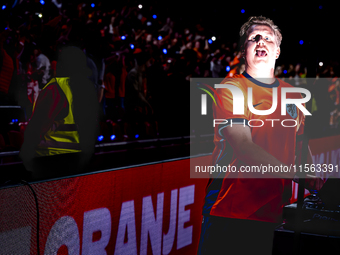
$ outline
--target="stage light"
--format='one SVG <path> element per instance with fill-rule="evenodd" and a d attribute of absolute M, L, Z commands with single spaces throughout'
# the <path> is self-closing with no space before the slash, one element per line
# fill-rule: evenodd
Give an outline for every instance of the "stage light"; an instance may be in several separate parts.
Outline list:
<path fill-rule="evenodd" d="M 44 0 L 41 0 L 40 2 L 43 6 L 45 4 Z"/>
<path fill-rule="evenodd" d="M 18 119 L 12 119 L 12 121 L 13 123 L 18 122 Z"/>
<path fill-rule="evenodd" d="M 319 62 L 319 65 L 320 67 L 323 66 L 323 62 Z"/>
<path fill-rule="evenodd" d="M 283 73 L 286 74 L 287 74 L 287 70 L 284 70 Z"/>
<path fill-rule="evenodd" d="M 226 66 L 226 71 L 229 72 L 230 70 L 230 66 Z"/>
<path fill-rule="evenodd" d="M 154 18 L 152 19 L 156 19 L 157 17 L 158 16 L 154 14 L 152 17 Z"/>
<path fill-rule="evenodd" d="M 139 134 L 136 134 L 135 137 L 136 139 L 139 138 Z"/>
<path fill-rule="evenodd" d="M 241 13 L 245 13 L 245 10 L 243 9 L 241 9 Z"/>
<path fill-rule="evenodd" d="M 38 15 L 39 18 L 42 18 L 43 15 L 40 13 Z"/>
<path fill-rule="evenodd" d="M 104 138 L 104 136 L 100 135 L 102 136 L 98 136 L 98 141 L 102 141 Z"/>
<path fill-rule="evenodd" d="M 6 5 L 3 5 L 2 8 L 3 11 L 6 7 Z"/>
<path fill-rule="evenodd" d="M 138 6 L 139 9 L 142 9 L 143 6 L 140 4 Z"/>
<path fill-rule="evenodd" d="M 212 44 L 213 41 L 210 39 L 208 41 L 209 44 Z"/>
<path fill-rule="evenodd" d="M 131 49 L 134 49 L 134 45 L 132 43 L 130 46 Z"/>
<path fill-rule="evenodd" d="M 302 40 L 300 40 L 299 43 L 301 45 L 305 42 Z"/>
<path fill-rule="evenodd" d="M 94 2 L 93 4 L 92 2 L 91 7 L 94 8 L 95 6 Z"/>
<path fill-rule="evenodd" d="M 166 54 L 167 54 L 167 50 L 165 49 L 163 49 L 163 53 Z"/>
<path fill-rule="evenodd" d="M 213 40 L 211 41 L 213 41 L 217 40 L 216 39 L 215 35 L 214 37 L 213 35 L 211 39 Z"/>
<path fill-rule="evenodd" d="M 158 36 L 158 40 L 162 40 L 162 36 Z"/>
<path fill-rule="evenodd" d="M 126 36 L 121 36 L 121 40 L 125 40 L 126 38 Z"/>
<path fill-rule="evenodd" d="M 146 24 L 147 26 L 151 26 L 152 24 L 149 20 Z"/>
<path fill-rule="evenodd" d="M 115 135 L 111 135 L 110 139 L 111 137 L 111 140 L 113 140 L 117 137 Z"/>

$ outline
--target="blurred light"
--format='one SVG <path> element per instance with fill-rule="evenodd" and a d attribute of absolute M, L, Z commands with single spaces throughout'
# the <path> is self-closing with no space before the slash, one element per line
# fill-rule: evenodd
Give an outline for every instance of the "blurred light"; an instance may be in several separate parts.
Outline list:
<path fill-rule="evenodd" d="M 40 2 L 43 6 L 45 4 L 44 0 L 40 0 Z"/>
<path fill-rule="evenodd" d="M 287 70 L 284 70 L 283 73 L 286 74 L 287 72 Z"/>
<path fill-rule="evenodd" d="M 125 40 L 126 38 L 126 36 L 121 36 L 121 40 Z"/>
<path fill-rule="evenodd" d="M 167 54 L 167 50 L 165 49 L 163 49 L 163 53 L 166 54 Z"/>
<path fill-rule="evenodd" d="M 141 4 L 137 6 L 139 7 L 137 8 L 142 9 L 143 6 Z"/>
<path fill-rule="evenodd" d="M 146 24 L 147 26 L 151 26 L 152 24 L 149 20 Z"/>
<path fill-rule="evenodd" d="M 3 11 L 6 7 L 6 5 L 3 5 L 2 8 Z"/>
<path fill-rule="evenodd" d="M 39 18 L 42 18 L 43 15 L 40 13 L 38 15 Z"/>
<path fill-rule="evenodd" d="M 103 137 L 102 135 L 98 137 L 98 141 L 102 141 L 104 139 L 104 135 Z"/>
<path fill-rule="evenodd" d="M 215 35 L 214 37 L 213 35 L 211 39 L 213 40 L 211 41 L 213 41 L 217 40 L 216 39 Z"/>
<path fill-rule="evenodd" d="M 93 4 L 92 2 L 91 7 L 94 8 L 95 6 L 94 2 Z"/>
<path fill-rule="evenodd" d="M 4 29 L 7 30 L 9 28 L 7 27 Z"/>
<path fill-rule="evenodd" d="M 158 16 L 154 14 L 152 17 L 154 18 L 152 19 L 156 19 L 157 17 Z"/>
<path fill-rule="evenodd" d="M 162 40 L 162 36 L 158 36 L 158 40 Z"/>
<path fill-rule="evenodd" d="M 322 9 L 324 7 L 321 5 L 320 4 L 319 9 Z"/>
<path fill-rule="evenodd" d="M 139 138 L 139 135 L 137 134 L 136 133 L 135 138 Z"/>
<path fill-rule="evenodd" d="M 241 13 L 245 13 L 245 10 L 243 9 L 241 9 Z"/>
<path fill-rule="evenodd" d="M 113 140 L 117 137 L 114 135 L 113 135 L 111 136 L 111 140 Z"/>
<path fill-rule="evenodd" d="M 230 66 L 226 66 L 226 71 L 229 72 L 230 70 Z"/>
<path fill-rule="evenodd" d="M 299 41 L 300 45 L 301 45 L 305 42 L 302 40 Z"/>
<path fill-rule="evenodd" d="M 208 41 L 209 44 L 212 44 L 213 41 L 210 39 Z"/>
<path fill-rule="evenodd" d="M 323 62 L 319 62 L 319 65 L 320 67 L 323 66 Z"/>
<path fill-rule="evenodd" d="M 12 119 L 12 121 L 13 123 L 18 122 L 18 119 Z"/>
<path fill-rule="evenodd" d="M 132 43 L 130 46 L 131 49 L 134 49 L 134 45 Z"/>

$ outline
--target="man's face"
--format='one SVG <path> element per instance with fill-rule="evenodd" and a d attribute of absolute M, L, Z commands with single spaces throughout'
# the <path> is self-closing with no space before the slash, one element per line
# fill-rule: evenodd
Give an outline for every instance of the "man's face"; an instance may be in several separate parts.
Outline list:
<path fill-rule="evenodd" d="M 244 56 L 246 61 L 246 65 L 254 69 L 265 68 L 274 68 L 275 64 L 275 61 L 278 57 L 280 53 L 280 49 L 277 45 L 276 41 L 276 37 L 273 31 L 269 26 L 265 25 L 254 25 L 247 30 L 247 35 L 244 46 Z"/>

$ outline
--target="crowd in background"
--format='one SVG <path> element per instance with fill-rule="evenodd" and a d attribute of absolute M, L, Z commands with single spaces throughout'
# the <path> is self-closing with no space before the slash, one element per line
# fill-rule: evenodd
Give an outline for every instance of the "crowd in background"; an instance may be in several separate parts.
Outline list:
<path fill-rule="evenodd" d="M 165 13 L 151 6 L 143 6 L 135 2 L 106 5 L 100 3 L 52 0 L 40 1 L 19 0 L 2 5 L 2 24 L 0 38 L 1 55 L 0 72 L 0 105 L 20 105 L 24 110 L 25 116 L 23 122 L 28 121 L 32 113 L 33 105 L 40 91 L 55 74 L 58 52 L 65 44 L 81 48 L 88 57 L 88 64 L 92 69 L 93 77 L 102 109 L 101 121 L 108 123 L 119 123 L 123 136 L 128 137 L 130 127 L 137 133 L 136 129 L 149 125 L 154 130 L 149 134 L 165 136 L 189 135 L 189 82 L 192 77 L 229 77 L 244 72 L 244 64 L 239 50 L 238 37 L 223 41 L 220 36 L 225 31 L 217 31 L 212 36 L 211 29 L 193 18 L 190 23 L 183 23 L 173 14 Z M 329 79 L 327 84 L 323 83 L 318 85 L 317 81 L 311 85 L 303 80 L 309 73 L 306 63 L 278 63 L 275 72 L 276 76 L 296 86 L 313 88 L 312 112 L 314 120 L 313 125 L 318 136 L 338 132 L 340 119 L 339 98 L 340 85 L 337 62 L 319 64 L 316 73 L 317 77 Z"/>

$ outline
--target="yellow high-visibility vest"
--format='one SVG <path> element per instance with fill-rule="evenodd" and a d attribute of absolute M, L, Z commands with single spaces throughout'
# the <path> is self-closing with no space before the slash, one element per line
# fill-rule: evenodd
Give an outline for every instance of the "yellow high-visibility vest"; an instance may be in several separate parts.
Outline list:
<path fill-rule="evenodd" d="M 76 123 L 75 124 L 72 107 L 73 99 L 72 93 L 69 84 L 69 77 L 64 77 L 62 78 L 54 78 L 50 80 L 43 89 L 56 81 L 66 96 L 68 103 L 68 115 L 62 120 L 54 121 L 53 125 L 43 137 L 43 139 L 37 147 L 36 152 L 39 156 L 47 156 L 61 154 L 66 153 L 70 153 L 81 152 L 80 148 L 79 139 L 79 135 Z M 35 103 L 33 109 L 33 111 L 35 107 Z"/>

